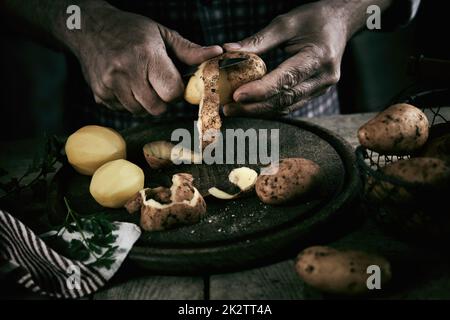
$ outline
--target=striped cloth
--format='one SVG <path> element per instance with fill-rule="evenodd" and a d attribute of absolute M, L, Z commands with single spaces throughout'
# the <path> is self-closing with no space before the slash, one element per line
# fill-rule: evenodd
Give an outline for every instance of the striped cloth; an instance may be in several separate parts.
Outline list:
<path fill-rule="evenodd" d="M 118 223 L 117 237 L 115 245 L 119 247 L 114 255 L 115 263 L 108 269 L 88 266 L 78 261 L 67 259 L 53 250 L 31 230 L 18 220 L 8 213 L 0 210 L 0 274 L 8 272 L 8 277 L 14 277 L 17 283 L 33 292 L 54 298 L 78 299 L 93 293 L 105 285 L 108 280 L 116 273 L 131 248 L 140 235 L 140 230 L 136 225 L 128 223 Z M 64 240 L 68 238 L 63 234 Z"/>

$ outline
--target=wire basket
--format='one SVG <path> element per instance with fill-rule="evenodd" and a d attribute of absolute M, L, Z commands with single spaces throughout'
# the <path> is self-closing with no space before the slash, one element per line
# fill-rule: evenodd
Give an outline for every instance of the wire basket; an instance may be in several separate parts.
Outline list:
<path fill-rule="evenodd" d="M 367 212 L 377 220 L 384 229 L 405 239 L 422 241 L 446 238 L 450 239 L 450 203 L 447 199 L 450 195 L 450 191 L 445 188 L 439 188 L 424 184 L 408 182 L 402 179 L 384 174 L 380 169 L 386 165 L 400 160 L 410 158 L 413 154 L 404 156 L 384 155 L 360 146 L 356 149 L 357 161 L 364 187 L 362 197 Z M 403 98 L 398 96 L 392 103 L 407 103 L 419 107 L 427 115 L 430 125 L 430 139 L 450 132 L 450 111 L 443 108 L 450 106 L 450 89 L 434 89 L 420 92 Z"/>

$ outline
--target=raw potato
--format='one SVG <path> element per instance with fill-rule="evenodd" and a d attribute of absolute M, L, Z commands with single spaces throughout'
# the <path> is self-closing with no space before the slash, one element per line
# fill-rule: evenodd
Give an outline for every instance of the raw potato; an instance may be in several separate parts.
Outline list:
<path fill-rule="evenodd" d="M 109 128 L 93 125 L 89 125 L 78 130 L 69 137 L 65 145 L 65 151 L 69 162 L 77 172 L 86 175 L 92 175 L 99 167 L 108 162 L 113 160 L 126 158 L 126 144 L 122 136 L 114 130 Z"/>
<path fill-rule="evenodd" d="M 274 205 L 281 204 L 291 201 L 300 197 L 309 195 L 315 190 L 321 179 L 321 175 L 320 166 L 313 161 L 301 158 L 287 158 L 281 160 L 278 165 L 278 171 L 276 165 L 272 165 L 266 172 L 261 172 L 261 174 L 257 179 L 255 189 L 260 200 L 265 203 Z"/>
<path fill-rule="evenodd" d="M 392 155 L 405 155 L 413 153 L 422 147 L 428 139 L 429 131 L 429 123 L 427 117 L 420 109 L 408 104 L 397 104 L 390 107 L 362 126 L 358 132 L 358 137 L 360 144 L 368 149 L 375 151 L 381 154 Z"/>
<path fill-rule="evenodd" d="M 357 251 L 339 251 L 329 247 L 319 246 L 313 246 L 302 251 L 298 256 L 296 264 L 296 271 L 305 282 L 311 286 L 325 292 L 337 294 L 350 295 L 354 295 L 366 293 L 370 291 L 367 286 L 367 281 L 372 273 L 367 274 L 367 268 L 372 265 L 379 266 L 381 273 L 381 288 L 382 290 L 392 277 L 390 263 L 382 257 Z"/>
<path fill-rule="evenodd" d="M 199 113 L 197 125 L 199 135 L 201 150 L 204 150 L 208 145 L 216 142 L 220 134 L 220 130 L 222 123 L 219 111 L 220 103 L 219 105 L 218 82 L 219 76 L 218 61 L 219 60 L 214 59 L 207 61 L 203 70 L 204 94 L 203 94 L 199 104 Z"/>
<path fill-rule="evenodd" d="M 428 157 L 440 159 L 450 164 L 450 133 L 444 135 L 440 136 L 428 141 L 427 142 L 419 154 L 422 157 Z"/>
<path fill-rule="evenodd" d="M 220 99 L 220 104 L 223 105 L 233 101 L 232 95 L 238 87 L 246 83 L 259 79 L 264 76 L 267 70 L 264 61 L 259 57 L 253 53 L 231 52 L 227 52 L 220 56 L 213 59 L 214 60 L 220 60 L 226 58 L 250 57 L 247 61 L 225 69 L 221 69 L 218 82 L 218 88 Z M 190 103 L 196 105 L 200 103 L 204 90 L 204 78 L 203 74 L 204 68 L 207 62 L 203 62 L 199 67 L 197 71 L 190 79 L 186 88 L 185 95 L 185 99 Z"/>
<path fill-rule="evenodd" d="M 202 150 L 216 141 L 219 135 L 222 123 L 220 117 L 220 106 L 233 101 L 232 95 L 237 88 L 243 84 L 259 79 L 266 73 L 266 67 L 262 59 L 256 55 L 251 53 L 233 52 L 228 52 L 209 60 L 200 65 L 198 70 L 190 79 L 185 92 L 185 100 L 192 104 L 199 105 L 199 113 L 197 126 L 200 138 L 200 143 Z M 225 58 L 238 58 L 240 57 L 248 57 L 247 61 L 228 68 L 219 70 L 219 61 Z"/>
<path fill-rule="evenodd" d="M 258 176 L 258 173 L 254 170 L 247 167 L 241 167 L 232 170 L 228 176 L 230 184 L 235 188 L 232 189 L 238 189 L 234 192 L 230 193 L 226 191 L 220 189 L 216 187 L 212 187 L 208 190 L 209 194 L 215 197 L 223 200 L 227 200 L 234 199 L 254 189 L 255 184 Z"/>
<path fill-rule="evenodd" d="M 105 207 L 112 208 L 119 208 L 124 206 L 126 202 L 130 199 L 140 190 L 144 188 L 144 173 L 138 166 L 126 160 L 120 159 L 106 163 L 96 170 L 91 180 L 90 187 L 90 193 L 99 204 Z"/>
<path fill-rule="evenodd" d="M 385 175 L 395 177 L 409 183 L 416 183 L 431 187 L 435 190 L 440 192 L 450 190 L 450 166 L 442 160 L 433 158 L 427 158 L 414 158 L 402 160 L 389 164 L 381 169 Z M 416 194 L 415 190 L 409 190 L 404 187 L 395 185 L 386 181 L 375 182 L 371 179 L 366 187 L 366 191 L 371 201 L 375 201 L 382 202 L 388 199 L 392 202 L 406 204 L 414 200 L 415 196 L 421 196 Z"/>
<path fill-rule="evenodd" d="M 143 148 L 143 152 L 146 160 L 149 165 L 152 169 L 162 169 L 170 166 L 176 163 L 178 164 L 182 162 L 201 163 L 201 155 L 185 148 L 183 148 L 178 145 L 176 146 L 169 142 L 165 141 L 155 141 L 146 144 Z"/>
<path fill-rule="evenodd" d="M 177 226 L 197 223 L 206 213 L 206 204 L 203 198 L 199 192 L 193 185 L 193 179 L 192 175 L 185 173 L 179 173 L 172 176 L 172 185 L 170 189 L 162 187 L 154 188 L 147 188 L 140 191 L 125 204 L 125 208 L 131 213 L 141 210 L 140 224 L 143 229 L 147 231 L 154 231 L 170 229 Z"/>

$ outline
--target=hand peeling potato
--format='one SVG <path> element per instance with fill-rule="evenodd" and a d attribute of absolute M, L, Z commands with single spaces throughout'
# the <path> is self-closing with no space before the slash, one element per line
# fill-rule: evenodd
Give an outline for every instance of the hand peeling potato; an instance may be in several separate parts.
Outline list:
<path fill-rule="evenodd" d="M 202 150 L 208 145 L 215 142 L 222 125 L 219 112 L 220 105 L 224 105 L 233 101 L 232 95 L 237 88 L 244 84 L 262 78 L 266 72 L 266 67 L 264 61 L 256 55 L 251 53 L 233 52 L 227 52 L 217 57 L 202 63 L 195 74 L 191 77 L 185 91 L 185 99 L 190 103 L 199 106 L 198 128 Z M 228 68 L 219 70 L 219 61 L 226 58 L 237 58 L 239 57 L 248 57 L 247 61 Z"/>

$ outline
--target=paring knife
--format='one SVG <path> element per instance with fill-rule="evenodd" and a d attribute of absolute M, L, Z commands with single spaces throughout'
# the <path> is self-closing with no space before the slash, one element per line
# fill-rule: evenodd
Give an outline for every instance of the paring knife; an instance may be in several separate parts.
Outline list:
<path fill-rule="evenodd" d="M 241 57 L 237 58 L 228 58 L 219 61 L 219 69 L 224 69 L 229 67 L 234 66 L 248 60 L 248 58 L 244 57 Z M 187 73 L 182 76 L 183 78 L 192 76 L 197 71 L 198 67 L 199 66 L 192 66 L 188 68 L 188 73 Z"/>

